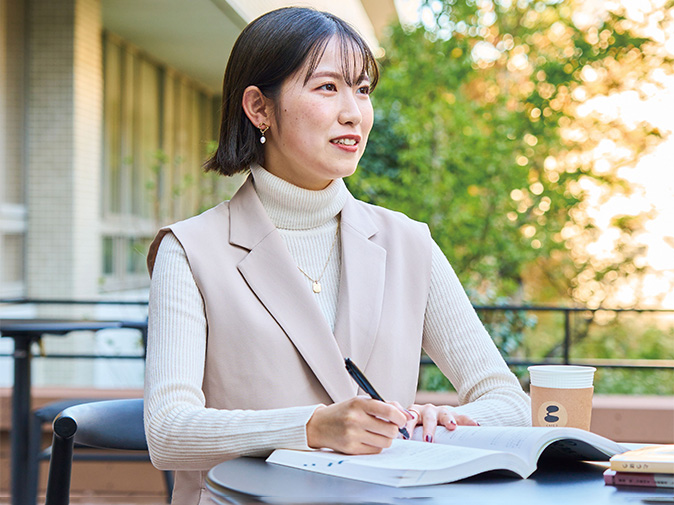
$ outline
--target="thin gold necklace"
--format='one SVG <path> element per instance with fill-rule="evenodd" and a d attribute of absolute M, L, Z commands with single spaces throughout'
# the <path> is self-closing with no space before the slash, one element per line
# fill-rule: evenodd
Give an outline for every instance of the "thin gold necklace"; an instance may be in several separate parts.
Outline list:
<path fill-rule="evenodd" d="M 298 266 L 299 271 L 311 281 L 312 281 L 312 289 L 315 294 L 319 294 L 322 288 L 320 282 L 326 270 L 332 256 L 335 246 L 339 232 L 339 226 L 338 224 L 333 240 L 328 257 L 322 270 L 322 271 L 317 279 L 314 279 L 307 274 L 304 270 Z"/>

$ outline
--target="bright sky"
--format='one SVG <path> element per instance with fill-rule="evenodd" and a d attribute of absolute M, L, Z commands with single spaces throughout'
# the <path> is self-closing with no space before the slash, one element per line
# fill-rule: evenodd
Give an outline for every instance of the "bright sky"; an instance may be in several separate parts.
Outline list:
<path fill-rule="evenodd" d="M 665 308 L 674 308 L 674 76 L 660 75 L 661 89 L 653 88 L 647 100 L 641 100 L 634 91 L 595 99 L 585 103 L 580 112 L 598 112 L 607 118 L 619 118 L 626 123 L 646 121 L 659 129 L 667 138 L 650 153 L 643 156 L 636 166 L 620 168 L 617 175 L 631 183 L 633 192 L 630 196 L 616 195 L 603 203 L 599 192 L 591 193 L 592 206 L 590 213 L 600 229 L 607 229 L 611 218 L 616 215 L 652 212 L 652 217 L 646 224 L 644 233 L 638 237 L 638 241 L 648 248 L 643 263 L 655 271 L 644 279 L 643 292 L 647 297 L 641 302 L 645 305 L 660 305 Z M 607 230 L 602 239 L 588 247 L 588 253 L 597 256 L 609 254 L 614 238 Z M 626 285 L 618 295 L 617 303 L 629 304 L 634 290 Z"/>
<path fill-rule="evenodd" d="M 616 299 L 604 301 L 605 306 L 632 305 L 636 288 L 642 292 L 641 306 L 659 306 L 665 308 L 674 308 L 674 77 L 656 69 L 653 76 L 654 83 L 645 85 L 642 90 L 648 98 L 642 100 L 636 92 L 625 92 L 589 100 L 579 108 L 582 114 L 598 113 L 607 120 L 617 119 L 629 126 L 645 121 L 658 128 L 665 138 L 652 152 L 643 156 L 637 165 L 619 169 L 618 175 L 631 183 L 632 192 L 629 196 L 616 195 L 608 199 L 599 191 L 590 191 L 590 215 L 603 233 L 599 240 L 586 248 L 592 256 L 600 258 L 611 254 L 616 236 L 609 226 L 613 216 L 651 212 L 652 218 L 647 222 L 645 231 L 637 240 L 646 247 L 644 262 L 653 272 L 637 282 L 627 282 L 619 291 Z M 625 6 L 628 18 L 641 22 L 647 20 L 644 15 L 652 6 L 663 7 L 665 0 L 585 0 L 580 4 L 583 8 L 575 13 L 574 20 L 578 25 L 594 23 L 604 10 L 614 4 Z M 402 23 L 418 23 L 420 0 L 395 0 Z M 674 57 L 674 30 L 662 31 L 652 21 L 646 28 L 647 34 L 659 42 L 670 55 Z M 600 170 L 603 162 L 609 167 L 611 155 L 616 153 L 617 147 L 609 139 L 602 141 L 594 153 Z"/>
<path fill-rule="evenodd" d="M 651 83 L 645 83 L 641 88 L 643 99 L 635 90 L 589 100 L 578 109 L 581 114 L 598 113 L 605 121 L 619 120 L 629 127 L 645 121 L 658 128 L 665 138 L 653 151 L 643 156 L 635 166 L 618 168 L 617 175 L 630 182 L 632 192 L 629 196 L 615 195 L 606 200 L 598 190 L 590 192 L 591 207 L 589 213 L 603 233 L 599 240 L 588 247 L 588 253 L 596 257 L 611 254 L 616 234 L 609 226 L 612 217 L 619 215 L 634 215 L 649 211 L 652 217 L 645 223 L 645 231 L 636 240 L 647 248 L 641 266 L 648 266 L 653 271 L 641 279 L 630 279 L 606 305 L 632 305 L 636 293 L 641 292 L 640 306 L 674 308 L 674 156 L 674 77 L 657 68 L 651 76 Z M 647 13 L 662 11 L 666 0 L 617 0 L 613 1 L 585 0 L 574 19 L 577 25 L 590 24 L 607 8 L 620 5 L 626 9 L 626 17 L 644 25 L 645 34 L 657 41 L 670 57 L 674 57 L 674 30 L 663 30 L 657 26 L 658 16 L 647 16 Z M 608 170 L 611 156 L 619 149 L 606 138 L 595 151 L 597 161 L 605 161 Z"/>

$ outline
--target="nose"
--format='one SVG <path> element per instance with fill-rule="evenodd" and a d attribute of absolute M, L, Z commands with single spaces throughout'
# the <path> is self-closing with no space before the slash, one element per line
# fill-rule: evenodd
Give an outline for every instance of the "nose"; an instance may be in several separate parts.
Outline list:
<path fill-rule="evenodd" d="M 348 92 L 344 93 L 340 102 L 340 110 L 338 118 L 339 123 L 346 125 L 348 124 L 357 125 L 362 121 L 363 115 L 357 97 L 349 90 Z"/>

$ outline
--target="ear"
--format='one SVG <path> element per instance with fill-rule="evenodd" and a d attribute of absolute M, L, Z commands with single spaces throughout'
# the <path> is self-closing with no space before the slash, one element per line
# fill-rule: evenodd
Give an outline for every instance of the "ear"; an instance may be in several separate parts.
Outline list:
<path fill-rule="evenodd" d="M 271 101 L 265 96 L 257 86 L 249 86 L 244 90 L 242 104 L 243 109 L 246 115 L 253 124 L 254 127 L 258 128 L 263 123 L 269 126 L 271 122 L 272 111 L 273 109 Z"/>

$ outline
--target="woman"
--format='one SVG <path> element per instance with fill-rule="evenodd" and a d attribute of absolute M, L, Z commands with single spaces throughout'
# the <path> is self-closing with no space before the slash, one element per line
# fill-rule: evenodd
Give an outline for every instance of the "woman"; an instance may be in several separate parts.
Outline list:
<path fill-rule="evenodd" d="M 206 494 L 202 483 L 207 470 L 221 461 L 243 455 L 264 455 L 276 448 L 328 448 L 351 454 L 374 453 L 390 445 L 401 427 L 423 426 L 423 439 L 431 443 L 438 423 L 451 430 L 458 425 L 529 424 L 529 402 L 479 321 L 448 262 L 430 236 L 427 227 L 400 214 L 354 200 L 341 179 L 354 173 L 374 121 L 370 95 L 378 79 L 376 63 L 364 40 L 343 21 L 331 15 L 303 8 L 287 8 L 265 14 L 244 29 L 233 49 L 225 72 L 221 129 L 218 151 L 205 167 L 227 175 L 250 170 L 251 175 L 232 199 L 200 215 L 161 230 L 152 245 L 147 262 L 152 276 L 146 382 L 146 431 L 153 462 L 158 468 L 177 470 L 174 503 L 199 503 Z M 422 346 L 457 389 L 462 406 L 456 408 L 414 404 Z M 346 356 L 358 364 L 389 404 L 362 397 L 343 366 Z"/>

